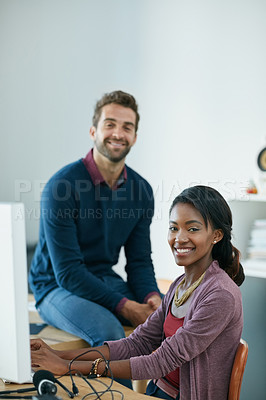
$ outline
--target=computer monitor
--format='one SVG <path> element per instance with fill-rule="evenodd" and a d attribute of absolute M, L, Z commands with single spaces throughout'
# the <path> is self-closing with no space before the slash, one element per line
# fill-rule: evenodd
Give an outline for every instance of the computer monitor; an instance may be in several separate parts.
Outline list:
<path fill-rule="evenodd" d="M 1 321 L 0 326 L 0 378 L 13 382 L 22 383 L 31 381 L 30 341 L 28 307 L 27 265 L 26 250 L 25 215 L 24 205 L 21 203 L 0 203 L 0 309 L 0 317 Z"/>

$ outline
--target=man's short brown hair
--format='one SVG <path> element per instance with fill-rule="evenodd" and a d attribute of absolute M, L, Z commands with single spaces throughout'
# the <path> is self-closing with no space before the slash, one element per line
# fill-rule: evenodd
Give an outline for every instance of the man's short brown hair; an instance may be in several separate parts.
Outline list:
<path fill-rule="evenodd" d="M 137 132 L 139 120 L 140 118 L 138 111 L 138 106 L 134 97 L 131 95 L 125 92 L 121 91 L 114 91 L 110 93 L 105 93 L 102 97 L 96 104 L 92 121 L 95 128 L 97 128 L 98 123 L 101 115 L 102 108 L 106 105 L 114 103 L 115 104 L 121 105 L 121 106 L 130 108 L 134 111 L 136 115 L 136 119 L 135 130 Z"/>

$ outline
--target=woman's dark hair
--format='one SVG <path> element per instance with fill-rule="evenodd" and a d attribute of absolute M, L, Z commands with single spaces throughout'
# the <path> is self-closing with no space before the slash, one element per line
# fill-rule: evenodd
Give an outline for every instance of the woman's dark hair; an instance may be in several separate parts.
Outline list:
<path fill-rule="evenodd" d="M 213 229 L 220 229 L 223 233 L 223 238 L 213 246 L 212 257 L 218 261 L 221 268 L 225 270 L 229 276 L 233 279 L 238 286 L 242 284 L 245 278 L 243 268 L 239 261 L 240 252 L 231 244 L 232 218 L 232 213 L 226 201 L 218 191 L 210 187 L 198 185 L 186 189 L 174 199 L 170 209 L 170 213 L 175 205 L 179 203 L 186 203 L 191 204 L 199 211 L 202 216 L 207 228 L 209 222 Z"/>
<path fill-rule="evenodd" d="M 93 122 L 93 126 L 97 128 L 99 120 L 101 115 L 102 109 L 105 105 L 112 104 L 116 104 L 120 105 L 124 107 L 130 108 L 135 112 L 136 116 L 135 132 L 137 132 L 140 117 L 138 111 L 138 106 L 134 97 L 131 95 L 125 92 L 118 90 L 119 91 L 114 91 L 110 93 L 105 93 L 102 97 L 96 104 L 92 121 Z"/>

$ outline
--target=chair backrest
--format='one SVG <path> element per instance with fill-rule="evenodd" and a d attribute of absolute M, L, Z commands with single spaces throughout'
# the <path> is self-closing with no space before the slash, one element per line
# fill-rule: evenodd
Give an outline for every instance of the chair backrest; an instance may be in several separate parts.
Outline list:
<path fill-rule="evenodd" d="M 247 360 L 248 354 L 248 344 L 242 339 L 241 339 L 237 349 L 232 369 L 230 382 L 228 400 L 239 400 L 240 396 L 241 386 L 244 372 Z"/>

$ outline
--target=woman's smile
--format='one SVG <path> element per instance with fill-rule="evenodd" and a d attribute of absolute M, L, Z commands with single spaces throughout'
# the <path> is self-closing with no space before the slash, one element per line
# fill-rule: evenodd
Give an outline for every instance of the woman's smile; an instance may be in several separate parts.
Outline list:
<path fill-rule="evenodd" d="M 181 248 L 174 245 L 175 254 L 179 256 L 185 256 L 191 253 L 195 250 L 195 247 L 189 247 Z"/>

